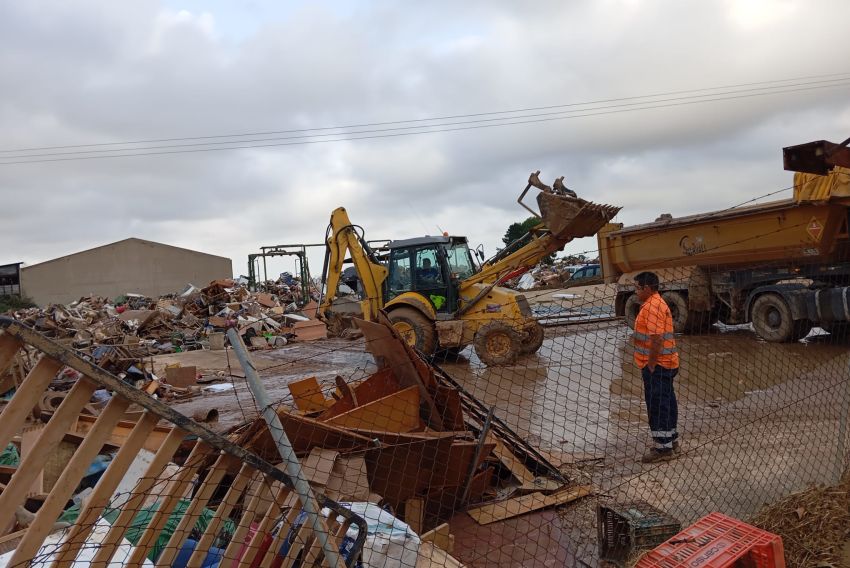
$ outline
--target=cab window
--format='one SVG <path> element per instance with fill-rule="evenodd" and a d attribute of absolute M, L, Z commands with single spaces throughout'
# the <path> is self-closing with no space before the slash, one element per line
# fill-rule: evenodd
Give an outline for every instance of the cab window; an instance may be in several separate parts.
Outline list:
<path fill-rule="evenodd" d="M 468 278 L 475 273 L 475 268 L 472 261 L 468 247 L 465 243 L 457 243 L 446 250 L 450 270 L 453 276 L 461 280 Z"/>
<path fill-rule="evenodd" d="M 391 259 L 389 269 L 389 295 L 391 298 L 412 289 L 411 265 L 410 260 L 410 249 L 398 249 L 392 251 Z"/>
<path fill-rule="evenodd" d="M 444 285 L 443 278 L 440 268 L 435 249 L 431 248 L 417 250 L 415 254 L 415 265 L 416 289 L 430 289 L 440 287 Z"/>

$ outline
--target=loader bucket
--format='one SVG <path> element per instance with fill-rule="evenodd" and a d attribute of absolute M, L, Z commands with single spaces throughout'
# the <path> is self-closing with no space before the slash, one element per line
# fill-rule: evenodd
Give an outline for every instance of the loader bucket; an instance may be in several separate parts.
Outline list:
<path fill-rule="evenodd" d="M 586 201 L 580 198 L 558 195 L 547 192 L 540 192 L 536 198 L 543 222 L 553 235 L 562 239 L 569 239 L 596 235 L 598 231 L 614 217 L 621 208 L 609 205 L 601 205 Z"/>

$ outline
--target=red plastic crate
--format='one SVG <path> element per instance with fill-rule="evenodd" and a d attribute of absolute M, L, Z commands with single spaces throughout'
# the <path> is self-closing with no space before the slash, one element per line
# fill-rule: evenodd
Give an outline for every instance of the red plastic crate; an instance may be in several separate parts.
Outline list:
<path fill-rule="evenodd" d="M 758 568 L 785 568 L 784 551 L 781 537 L 718 513 L 711 513 L 645 555 L 637 564 L 635 568 L 714 568 L 735 567 Z"/>

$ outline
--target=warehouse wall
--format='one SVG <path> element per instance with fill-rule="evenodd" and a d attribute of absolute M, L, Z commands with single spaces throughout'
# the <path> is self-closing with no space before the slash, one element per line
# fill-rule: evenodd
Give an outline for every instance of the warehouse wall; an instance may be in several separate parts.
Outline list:
<path fill-rule="evenodd" d="M 139 239 L 132 238 L 31 266 L 24 266 L 21 271 L 21 285 L 23 293 L 41 306 L 53 303 L 69 303 L 84 296 L 97 295 L 112 298 L 127 293 L 138 293 L 153 297 L 180 291 L 188 282 L 203 287 L 212 280 L 232 277 L 232 261 L 227 258 Z"/>

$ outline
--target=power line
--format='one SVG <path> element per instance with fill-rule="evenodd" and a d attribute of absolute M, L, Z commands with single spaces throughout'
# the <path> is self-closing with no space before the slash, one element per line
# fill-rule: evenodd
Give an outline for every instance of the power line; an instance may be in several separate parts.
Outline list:
<path fill-rule="evenodd" d="M 629 108 L 611 108 L 597 112 L 583 112 L 566 116 L 545 116 L 541 118 L 518 120 L 513 119 L 526 117 L 506 117 L 499 122 L 483 124 L 478 121 L 471 121 L 449 128 L 442 128 L 443 125 L 427 125 L 419 127 L 407 127 L 402 130 L 417 130 L 406 132 L 384 132 L 377 130 L 343 133 L 331 135 L 344 137 L 315 140 L 300 140 L 262 144 L 253 144 L 248 141 L 225 147 L 205 148 L 196 148 L 199 144 L 187 144 L 192 148 L 156 151 L 140 151 L 136 147 L 110 151 L 131 152 L 120 154 L 104 154 L 109 150 L 99 151 L 104 153 L 90 156 L 54 157 L 47 156 L 63 156 L 62 152 L 35 156 L 43 159 L 16 159 L 23 156 L 9 156 L 10 160 L 0 162 L 0 165 L 6 165 L 113 158 L 162 155 L 289 146 L 373 139 L 450 132 L 516 125 L 547 122 L 577 118 L 689 105 L 695 104 L 816 90 L 839 87 L 850 85 L 850 78 L 839 80 L 844 82 L 819 85 L 744 94 L 720 93 L 727 96 L 670 102 L 663 104 L 645 104 L 641 106 Z M 91 153 L 96 151 L 72 152 L 70 154 Z M 351 136 L 355 134 L 368 134 L 364 136 Z M 311 138 L 328 135 L 316 135 Z"/>
<path fill-rule="evenodd" d="M 456 122 L 446 122 L 430 125 L 397 127 L 325 134 L 303 134 L 291 136 L 246 140 L 239 142 L 243 144 L 307 139 L 342 135 L 346 136 L 417 130 L 429 128 L 458 126 L 504 122 L 509 120 L 548 117 L 557 117 L 566 113 L 573 113 L 621 108 L 637 107 L 642 105 L 691 100 L 698 101 L 705 98 L 709 95 L 693 95 L 685 97 L 676 97 L 636 103 L 625 103 L 614 105 L 601 106 L 573 111 L 562 111 L 493 118 L 480 119 Z M 130 148 L 83 150 L 64 152 L 52 152 L 9 156 L 10 159 L 23 159 L 88 154 L 105 154 L 113 152 L 164 150 L 178 148 L 225 146 L 234 145 L 236 141 L 228 140 L 226 141 L 203 142 Z M 840 79 L 783 85 L 783 89 L 827 83 L 824 87 L 850 85 L 850 77 Z M 723 92 L 712 95 L 716 97 L 777 89 L 777 87 L 761 87 L 757 88 Z"/>
<path fill-rule="evenodd" d="M 839 81 L 849 79 L 850 72 L 844 72 L 764 81 L 666 92 L 615 98 L 601 99 L 583 102 L 476 113 L 450 115 L 426 118 L 309 128 L 188 137 L 165 138 L 118 142 L 36 147 L 13 149 L 1 149 L 0 153 L 15 153 L 31 151 L 83 148 L 92 148 L 108 146 L 199 140 L 209 140 L 219 138 L 231 138 L 283 134 L 318 132 L 356 128 L 419 123 L 497 115 L 512 114 L 536 111 L 558 109 L 632 100 L 645 99 L 684 94 L 773 84 L 775 86 L 763 88 L 781 88 L 797 85 L 775 85 L 779 83 L 785 83 L 810 79 L 822 79 L 826 81 Z M 695 97 L 711 96 L 711 93 L 706 93 Z M 660 101 L 642 101 L 646 103 Z M 826 79 L 838 77 L 838 79 Z"/>

